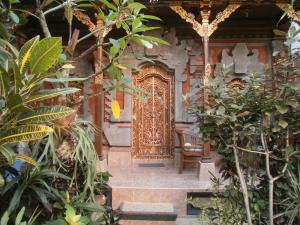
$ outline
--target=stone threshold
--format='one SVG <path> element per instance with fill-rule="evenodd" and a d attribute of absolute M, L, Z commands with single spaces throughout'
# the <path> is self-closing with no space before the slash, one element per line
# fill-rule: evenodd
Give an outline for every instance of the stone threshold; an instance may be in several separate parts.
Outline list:
<path fill-rule="evenodd" d="M 119 208 L 122 220 L 132 220 L 153 221 L 176 221 L 177 217 L 177 212 L 176 214 L 175 206 L 171 203 L 154 203 L 134 202 L 122 202 Z"/>

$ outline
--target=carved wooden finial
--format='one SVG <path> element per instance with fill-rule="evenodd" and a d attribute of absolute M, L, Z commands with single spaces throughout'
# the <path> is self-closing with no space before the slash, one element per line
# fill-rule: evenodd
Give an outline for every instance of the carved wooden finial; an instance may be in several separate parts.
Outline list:
<path fill-rule="evenodd" d="M 276 5 L 285 12 L 286 12 L 288 17 L 292 20 L 297 22 L 300 23 L 300 15 L 297 14 L 297 13 L 292 6 L 293 5 L 291 5 L 287 3 L 277 3 Z"/>
<path fill-rule="evenodd" d="M 94 31 L 96 29 L 96 25 L 92 22 L 89 16 L 85 14 L 82 11 L 76 10 L 73 13 L 73 14 L 77 19 L 79 21 L 83 24 L 87 26 L 89 30 L 90 31 Z"/>
<path fill-rule="evenodd" d="M 201 23 L 196 20 L 194 15 L 188 12 L 180 6 L 170 6 L 171 9 L 175 12 L 183 19 L 187 22 L 191 24 L 192 24 L 194 30 L 202 37 L 206 38 L 211 36 L 217 28 L 219 23 L 223 22 L 226 19 L 234 12 L 239 8 L 241 4 L 236 3 L 232 4 L 229 4 L 227 8 L 223 11 L 217 14 L 216 18 L 210 23 L 209 24 L 209 20 L 211 13 L 211 1 L 204 0 L 206 1 L 200 1 L 200 9 L 201 9 L 200 13 L 201 17 Z"/>

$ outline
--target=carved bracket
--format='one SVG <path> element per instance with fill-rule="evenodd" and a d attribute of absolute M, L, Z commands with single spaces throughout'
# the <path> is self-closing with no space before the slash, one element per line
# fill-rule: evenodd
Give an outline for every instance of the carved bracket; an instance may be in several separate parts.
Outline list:
<path fill-rule="evenodd" d="M 83 24 L 87 26 L 90 32 L 94 32 L 94 36 L 98 37 L 103 38 L 111 31 L 112 27 L 112 25 L 108 26 L 105 26 L 104 21 L 101 19 L 100 19 L 98 15 L 95 15 L 96 19 L 97 19 L 97 23 L 95 24 L 92 22 L 89 16 L 78 10 L 77 10 L 73 12 L 73 14 L 76 18 L 79 21 Z M 121 20 L 124 16 L 124 15 L 122 12 L 117 20 Z M 98 32 L 95 30 L 99 30 Z"/>
<path fill-rule="evenodd" d="M 198 22 L 195 18 L 195 16 L 191 13 L 189 13 L 180 6 L 170 6 L 171 9 L 175 12 L 183 19 L 187 22 L 191 24 L 192 24 L 194 30 L 202 37 L 206 36 L 205 35 L 203 29 L 203 25 Z"/>
<path fill-rule="evenodd" d="M 293 8 L 292 5 L 284 3 L 277 3 L 276 5 L 285 12 L 286 12 L 288 17 L 293 20 L 299 23 L 300 23 L 300 17 Z"/>
<path fill-rule="evenodd" d="M 210 26 L 209 32 L 209 36 L 210 36 L 217 30 L 218 24 L 219 24 L 224 21 L 228 18 L 229 18 L 231 14 L 237 10 L 240 6 L 240 4 L 230 4 L 224 11 L 220 12 L 217 14 L 215 19 L 210 23 L 209 28 Z"/>
<path fill-rule="evenodd" d="M 211 36 L 217 29 L 218 25 L 225 20 L 234 12 L 239 8 L 241 4 L 235 3 L 237 4 L 229 4 L 227 8 L 223 11 L 217 14 L 216 18 L 210 23 L 209 24 L 210 9 L 210 5 L 201 5 L 201 12 L 202 22 L 200 23 L 196 20 L 194 15 L 191 13 L 189 13 L 184 9 L 180 6 L 170 6 L 171 9 L 175 12 L 183 19 L 187 22 L 191 24 L 192 24 L 194 30 L 202 37 L 207 38 Z"/>

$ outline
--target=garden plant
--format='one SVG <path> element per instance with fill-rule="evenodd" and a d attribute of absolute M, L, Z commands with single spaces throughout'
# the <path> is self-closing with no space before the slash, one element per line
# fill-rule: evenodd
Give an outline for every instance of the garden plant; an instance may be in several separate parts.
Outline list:
<path fill-rule="evenodd" d="M 210 218 L 210 224 L 271 224 L 299 224 L 300 218 L 299 197 L 300 191 L 299 175 L 300 153 L 299 149 L 300 107 L 300 81 L 299 54 L 295 50 L 291 53 L 292 43 L 298 42 L 298 31 L 292 26 L 287 36 L 286 49 L 290 54 L 283 60 L 274 66 L 272 77 L 254 73 L 249 75 L 249 79 L 245 80 L 244 85 L 232 86 L 226 82 L 227 77 L 234 76 L 231 71 L 219 77 L 212 77 L 205 89 L 209 94 L 209 102 L 203 107 L 195 106 L 190 110 L 197 118 L 200 131 L 209 138 L 211 147 L 223 156 L 223 166 L 221 167 L 222 179 L 229 181 L 223 193 L 217 193 L 214 207 L 217 215 Z M 202 218 L 206 215 L 202 213 Z"/>
<path fill-rule="evenodd" d="M 89 1 L 75 0 L 59 2 L 50 0 L 35 1 L 27 8 L 23 1 L 10 0 L 0 2 L 0 94 L 0 196 L 1 200 L 0 215 L 0 225 L 36 224 L 55 225 L 113 224 L 117 224 L 118 218 L 109 207 L 104 206 L 104 202 L 97 200 L 97 196 L 103 196 L 103 188 L 110 175 L 105 172 L 97 171 L 98 157 L 95 150 L 93 138 L 98 131 L 92 123 L 81 119 L 78 108 L 82 102 L 73 100 L 80 94 L 82 90 L 73 86 L 87 80 L 103 79 L 103 73 L 107 72 L 111 79 L 109 88 L 93 95 L 98 95 L 117 87 L 131 93 L 139 90 L 129 86 L 129 80 L 123 78 L 123 72 L 128 66 L 120 63 L 126 49 L 130 43 L 134 42 L 149 48 L 154 45 L 167 43 L 161 39 L 145 35 L 145 31 L 158 28 L 145 25 L 150 20 L 161 20 L 154 16 L 142 13 L 145 6 L 132 0 L 117 0 L 111 1 L 101 0 Z M 84 76 L 76 77 L 70 75 L 70 70 L 75 68 L 77 62 L 95 51 L 99 51 L 100 47 L 103 52 L 103 60 L 98 62 L 100 69 Z M 63 12 L 68 28 L 69 37 L 66 43 L 62 41 L 62 37 L 52 37 L 47 20 L 47 16 Z M 20 46 L 18 39 L 18 31 L 26 28 L 26 24 L 32 20 L 37 20 L 41 27 L 43 38 L 37 34 Z M 94 43 L 88 48 L 78 53 L 75 48 L 87 39 Z M 79 36 L 79 30 L 74 28 L 74 20 L 85 25 L 82 36 Z M 116 39 L 106 37 L 112 29 L 119 30 L 121 35 Z M 89 14 L 96 14 L 95 18 L 90 19 Z M 93 22 L 96 17 L 100 25 Z M 144 57 L 132 55 L 126 57 Z"/>

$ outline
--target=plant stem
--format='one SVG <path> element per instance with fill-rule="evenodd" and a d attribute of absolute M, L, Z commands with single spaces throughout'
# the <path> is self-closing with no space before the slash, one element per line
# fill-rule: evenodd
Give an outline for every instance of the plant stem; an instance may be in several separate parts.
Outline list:
<path fill-rule="evenodd" d="M 75 1 L 73 0 L 68 0 L 59 5 L 55 7 L 51 8 L 47 10 L 43 13 L 43 16 L 45 16 L 50 13 L 58 10 Z"/>
<path fill-rule="evenodd" d="M 274 199 L 273 201 L 274 197 L 274 180 L 272 179 L 270 180 L 269 181 L 269 218 L 270 216 L 269 220 L 269 224 L 272 225 L 274 225 L 274 216 L 273 205 Z"/>
<path fill-rule="evenodd" d="M 246 182 L 241 170 L 240 164 L 239 162 L 238 151 L 236 147 L 237 146 L 233 146 L 234 155 L 235 159 L 235 163 L 239 179 L 241 183 L 241 185 L 244 201 L 245 206 L 246 210 L 247 217 L 248 223 L 248 225 L 252 225 L 252 221 L 250 208 L 249 197 Z"/>
<path fill-rule="evenodd" d="M 36 13 L 39 18 L 41 27 L 46 38 L 47 37 L 51 37 L 51 34 L 47 24 L 46 19 L 42 11 L 43 10 L 38 9 L 37 8 Z"/>
<path fill-rule="evenodd" d="M 274 180 L 270 170 L 270 153 L 267 146 L 263 132 L 261 134 L 261 140 L 263 147 L 265 151 L 266 168 L 266 172 L 268 177 L 269 183 L 269 224 L 272 225 L 274 224 L 274 218 L 273 205 L 274 199 L 273 201 L 274 193 Z"/>

